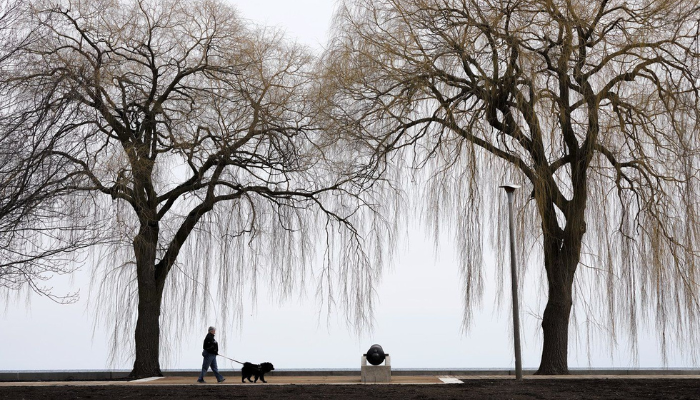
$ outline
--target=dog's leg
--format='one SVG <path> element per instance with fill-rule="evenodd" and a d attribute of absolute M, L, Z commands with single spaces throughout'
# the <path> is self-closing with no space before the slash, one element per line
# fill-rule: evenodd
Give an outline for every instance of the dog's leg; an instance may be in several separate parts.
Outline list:
<path fill-rule="evenodd" d="M 260 378 L 263 383 L 267 383 L 264 378 L 264 373 L 263 375 L 262 373 Z"/>

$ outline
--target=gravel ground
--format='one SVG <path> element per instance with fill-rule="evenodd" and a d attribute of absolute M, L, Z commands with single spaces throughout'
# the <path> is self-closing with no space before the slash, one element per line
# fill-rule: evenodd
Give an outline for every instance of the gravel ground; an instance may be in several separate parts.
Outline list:
<path fill-rule="evenodd" d="M 180 399 L 386 399 L 518 399 L 700 399 L 700 379 L 541 379 L 518 382 L 512 380 L 494 379 L 470 380 L 460 384 L 413 385 L 260 385 L 187 385 L 177 386 L 163 385 L 59 386 L 12 386 L 0 387 L 0 399 L 138 399 L 142 398 L 175 400 Z"/>

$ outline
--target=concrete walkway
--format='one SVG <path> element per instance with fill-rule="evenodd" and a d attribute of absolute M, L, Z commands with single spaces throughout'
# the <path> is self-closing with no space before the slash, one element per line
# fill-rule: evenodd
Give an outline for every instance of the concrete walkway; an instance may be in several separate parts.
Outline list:
<path fill-rule="evenodd" d="M 213 376 L 209 376 L 205 379 L 208 383 L 202 384 L 196 382 L 196 378 L 188 377 L 169 376 L 156 379 L 149 378 L 141 380 L 129 381 L 62 381 L 40 382 L 0 382 L 0 387 L 9 386 L 109 386 L 120 385 L 131 386 L 154 385 L 214 385 L 218 386 L 225 385 L 298 385 L 323 385 L 362 384 L 359 376 L 274 376 L 266 377 L 267 384 L 261 382 L 253 383 L 241 383 L 240 375 L 234 376 L 224 374 L 226 381 L 218 384 Z M 391 384 L 442 384 L 445 383 L 436 376 L 398 376 L 392 378 Z"/>
<path fill-rule="evenodd" d="M 208 376 L 206 385 L 197 383 L 195 378 L 187 376 L 170 376 L 130 381 L 54 381 L 32 382 L 0 382 L 0 387 L 19 386 L 139 386 L 166 385 L 170 386 L 193 385 L 207 386 L 236 385 L 260 386 L 269 385 L 335 385 L 362 384 L 359 376 L 266 376 L 267 384 L 261 382 L 255 383 L 241 383 L 239 376 L 225 374 L 226 379 L 225 383 L 217 383 L 213 376 Z M 460 379 L 469 380 L 513 380 L 514 376 L 500 375 L 443 375 L 439 376 L 420 375 L 416 376 L 393 376 L 391 384 L 456 384 L 461 383 Z M 696 375 L 578 375 L 556 376 L 543 376 L 525 375 L 524 380 L 548 380 L 618 379 L 691 379 L 700 381 L 700 376 Z"/>

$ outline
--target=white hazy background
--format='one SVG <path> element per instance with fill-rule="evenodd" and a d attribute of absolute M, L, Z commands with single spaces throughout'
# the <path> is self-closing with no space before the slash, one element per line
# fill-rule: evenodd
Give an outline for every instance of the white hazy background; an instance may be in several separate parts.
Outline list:
<path fill-rule="evenodd" d="M 506 295 L 499 306 L 495 301 L 495 257 L 486 255 L 485 290 L 482 306 L 475 310 L 473 325 L 464 333 L 461 324 L 463 312 L 459 265 L 449 238 L 443 238 L 438 250 L 418 223 L 408 230 L 391 268 L 385 271 L 382 281 L 378 286 L 374 329 L 358 337 L 346 323 L 343 315 L 335 314 L 328 319 L 315 302 L 312 289 L 306 297 L 280 304 L 271 301 L 262 286 L 256 304 L 247 307 L 240 326 L 222 326 L 213 318 L 208 324 L 217 326 L 221 353 L 242 361 L 273 362 L 277 369 L 310 368 L 359 368 L 360 357 L 373 343 L 379 343 L 391 355 L 394 368 L 513 368 L 510 296 Z M 70 277 L 58 277 L 48 282 L 58 294 L 80 290 L 81 298 L 77 304 L 60 305 L 38 296 L 25 296 L 0 306 L 0 370 L 131 369 L 127 362 L 108 363 L 110 333 L 101 327 L 95 328 L 93 314 L 87 302 L 91 272 L 86 268 Z M 244 17 L 258 24 L 277 27 L 286 32 L 287 36 L 320 52 L 326 42 L 335 4 L 334 0 L 231 0 Z M 664 368 L 658 342 L 653 333 L 643 329 L 639 337 L 639 354 L 636 360 L 628 350 L 629 344 L 621 340 L 613 352 L 605 341 L 586 343 L 585 338 L 570 343 L 569 368 Z M 537 280 L 541 265 L 529 267 L 521 299 L 521 316 L 524 368 L 537 368 L 540 360 L 541 336 L 538 317 L 544 309 L 543 297 L 536 292 L 544 287 Z M 198 369 L 201 364 L 201 346 L 208 326 L 193 326 L 185 320 L 180 343 L 172 347 L 160 366 L 165 369 Z M 692 367 L 691 361 L 672 351 L 668 355 L 668 367 Z M 240 366 L 220 358 L 219 365 L 222 370 L 236 369 Z M 494 185 L 493 195 L 505 197 Z M 502 286 L 509 294 L 511 284 L 507 281 Z M 572 323 L 572 333 L 578 329 Z"/>

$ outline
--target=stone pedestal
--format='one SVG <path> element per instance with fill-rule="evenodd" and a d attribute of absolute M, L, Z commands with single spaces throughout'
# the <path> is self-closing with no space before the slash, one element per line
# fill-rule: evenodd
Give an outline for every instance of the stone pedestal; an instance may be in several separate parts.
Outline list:
<path fill-rule="evenodd" d="M 361 359 L 361 379 L 362 383 L 387 383 L 391 381 L 391 360 L 389 355 L 386 355 L 384 363 L 381 365 L 375 366 L 368 363 L 365 355 L 363 355 Z"/>

